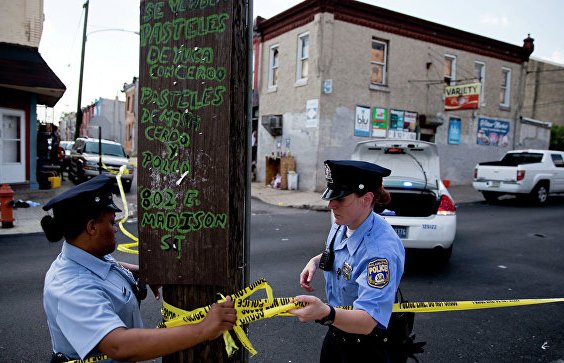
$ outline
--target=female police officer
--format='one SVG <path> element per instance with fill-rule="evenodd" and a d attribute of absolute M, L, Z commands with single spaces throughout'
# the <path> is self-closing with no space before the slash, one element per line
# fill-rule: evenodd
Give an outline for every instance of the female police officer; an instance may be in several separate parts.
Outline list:
<path fill-rule="evenodd" d="M 131 272 L 126 268 L 136 268 L 136 265 L 121 265 L 110 255 L 115 249 L 115 213 L 121 210 L 113 203 L 111 188 L 113 180 L 104 175 L 100 175 L 55 197 L 43 207 L 46 211 L 53 209 L 54 217 L 46 216 L 40 222 L 49 241 L 54 242 L 65 238 L 61 252 L 46 274 L 44 290 L 44 308 L 46 313 L 54 351 L 52 362 L 63 361 L 107 354 L 113 361 L 134 361 L 151 359 L 186 349 L 204 341 L 217 338 L 223 331 L 231 329 L 236 319 L 236 313 L 230 300 L 220 304 L 214 304 L 204 320 L 198 324 L 166 329 L 142 329 L 142 322 L 135 293 L 135 281 Z"/>
<path fill-rule="evenodd" d="M 359 161 L 325 161 L 327 188 L 321 198 L 328 200 L 335 219 L 327 240 L 325 251 L 310 260 L 300 274 L 300 284 L 308 292 L 312 292 L 311 282 L 317 268 L 325 270 L 327 305 L 316 297 L 308 295 L 297 296 L 295 300 L 308 304 L 303 308 L 290 311 L 302 321 L 314 320 L 329 327 L 321 351 L 321 362 L 388 362 L 387 354 L 378 337 L 387 327 L 391 314 L 396 292 L 403 274 L 405 253 L 402 243 L 390 225 L 373 211 L 375 207 L 380 208 L 390 202 L 390 194 L 383 189 L 382 177 L 390 175 L 391 171 L 375 164 Z M 337 308 L 351 306 L 351 310 Z"/>

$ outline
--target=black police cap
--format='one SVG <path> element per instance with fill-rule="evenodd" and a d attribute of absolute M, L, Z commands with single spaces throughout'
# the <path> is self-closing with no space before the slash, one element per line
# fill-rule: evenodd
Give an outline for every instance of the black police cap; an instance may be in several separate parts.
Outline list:
<path fill-rule="evenodd" d="M 325 160 L 325 174 L 327 182 L 327 187 L 321 197 L 325 200 L 331 200 L 341 198 L 356 192 L 361 192 L 378 188 L 381 184 L 382 178 L 391 175 L 391 170 L 370 162 L 351 160 Z"/>
<path fill-rule="evenodd" d="M 105 209 L 116 212 L 122 212 L 115 204 L 114 205 L 112 191 L 113 179 L 106 175 L 101 174 L 73 188 L 58 195 L 49 201 L 43 208 L 46 212 L 52 208 L 70 207 L 98 209 Z"/>

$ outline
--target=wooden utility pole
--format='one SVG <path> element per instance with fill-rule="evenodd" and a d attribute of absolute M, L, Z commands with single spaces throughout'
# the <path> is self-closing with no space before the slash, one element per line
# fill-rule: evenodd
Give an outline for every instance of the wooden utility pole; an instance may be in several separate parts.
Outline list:
<path fill-rule="evenodd" d="M 190 1 L 186 0 L 141 0 L 140 23 L 140 69 L 139 80 L 138 211 L 140 246 L 140 273 L 145 282 L 163 285 L 163 297 L 166 302 L 187 311 L 210 304 L 218 299 L 217 293 L 230 294 L 246 286 L 248 240 L 247 229 L 249 178 L 249 128 L 248 105 L 249 7 L 245 1 L 231 0 Z M 222 338 L 164 358 L 162 362 L 223 362 L 227 360 Z M 242 346 L 239 355 L 228 361 L 242 361 Z"/>

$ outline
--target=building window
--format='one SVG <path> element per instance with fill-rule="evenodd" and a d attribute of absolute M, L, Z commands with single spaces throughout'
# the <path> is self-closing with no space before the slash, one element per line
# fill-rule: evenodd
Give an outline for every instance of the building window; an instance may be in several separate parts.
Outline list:
<path fill-rule="evenodd" d="M 444 77 L 444 82 L 447 86 L 450 85 L 454 85 L 456 84 L 455 79 L 456 81 L 456 56 L 446 54 L 445 56 L 444 63 L 443 71 Z"/>
<path fill-rule="evenodd" d="M 279 61 L 279 50 L 278 45 L 274 45 L 270 47 L 269 75 L 268 78 L 268 87 L 276 89 L 277 84 L 278 75 Z"/>
<path fill-rule="evenodd" d="M 502 68 L 502 80 L 500 96 L 500 106 L 503 107 L 510 107 L 511 75 L 511 69 L 507 68 Z"/>
<path fill-rule="evenodd" d="M 388 46 L 387 42 L 386 42 L 372 38 L 371 59 L 370 65 L 371 69 L 371 74 L 370 78 L 371 84 L 380 85 L 387 85 L 387 76 L 386 72 L 387 66 L 387 54 Z"/>
<path fill-rule="evenodd" d="M 296 81 L 303 81 L 307 80 L 308 76 L 309 64 L 309 33 L 303 33 L 298 36 L 297 51 L 297 62 Z"/>
<path fill-rule="evenodd" d="M 480 96 L 480 100 L 479 98 L 480 105 L 485 105 L 485 72 L 486 66 L 485 68 L 485 63 L 477 61 L 475 61 L 474 64 L 474 75 L 476 79 L 480 84 L 481 85 Z"/>

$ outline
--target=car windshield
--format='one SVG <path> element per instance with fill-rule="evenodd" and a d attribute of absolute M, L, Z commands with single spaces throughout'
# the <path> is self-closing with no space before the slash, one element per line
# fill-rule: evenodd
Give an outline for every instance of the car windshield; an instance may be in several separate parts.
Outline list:
<path fill-rule="evenodd" d="M 118 144 L 110 144 L 102 142 L 102 155 L 114 156 L 125 157 L 124 149 Z M 98 154 L 99 150 L 99 144 L 96 142 L 87 142 L 85 146 L 85 152 L 87 153 Z"/>
<path fill-rule="evenodd" d="M 71 150 L 74 144 L 74 142 L 61 142 L 60 145 L 62 147 L 66 150 Z"/>

